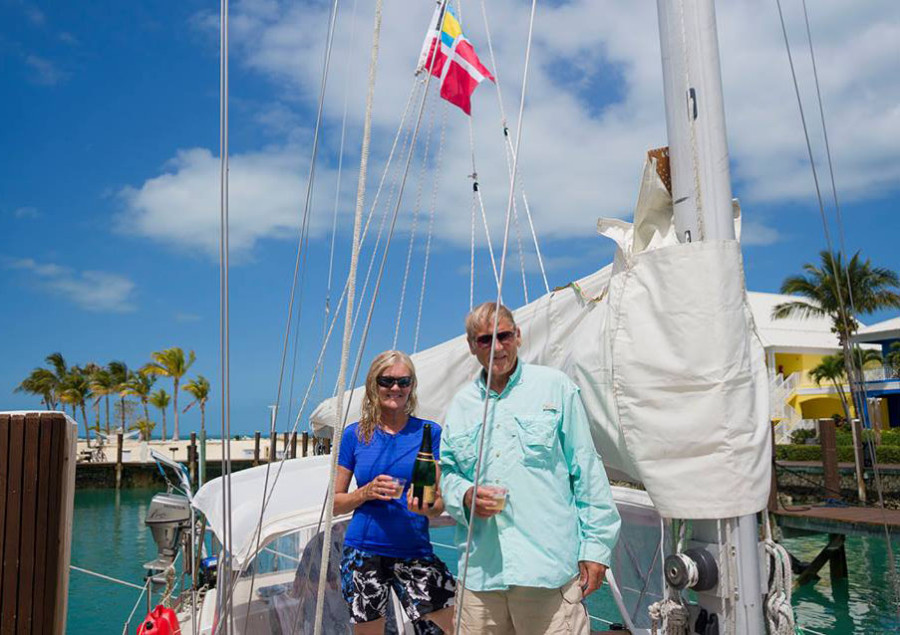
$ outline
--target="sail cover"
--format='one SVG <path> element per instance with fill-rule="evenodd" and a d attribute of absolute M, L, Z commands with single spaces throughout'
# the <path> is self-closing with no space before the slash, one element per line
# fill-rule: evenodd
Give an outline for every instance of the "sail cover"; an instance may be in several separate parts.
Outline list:
<path fill-rule="evenodd" d="M 571 285 L 556 290 L 513 312 L 524 336 L 520 356 L 525 361 L 563 369 L 579 386 L 591 423 L 594 442 L 607 467 L 643 484 L 661 516 L 668 518 L 726 518 L 754 513 L 766 507 L 770 482 L 770 442 L 767 374 L 763 347 L 756 332 L 745 289 L 739 241 L 678 242 L 674 234 L 671 197 L 656 172 L 655 159 L 650 159 L 645 166 L 633 224 L 618 220 L 600 220 L 598 231 L 618 244 L 614 263 Z M 479 370 L 463 335 L 412 356 L 419 381 L 419 416 L 441 421 L 452 397 Z M 322 402 L 310 417 L 314 431 L 325 434 L 338 420 L 335 398 Z M 355 389 L 349 403 L 349 422 L 358 419 L 362 388 Z"/>

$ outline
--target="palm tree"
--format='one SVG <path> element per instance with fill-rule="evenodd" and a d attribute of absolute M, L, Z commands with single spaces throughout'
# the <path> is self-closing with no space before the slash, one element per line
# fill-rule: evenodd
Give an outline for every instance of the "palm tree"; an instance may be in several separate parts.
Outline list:
<path fill-rule="evenodd" d="M 873 267 L 869 260 L 862 261 L 858 251 L 844 267 L 840 254 L 822 250 L 820 254 L 821 266 L 808 263 L 803 266 L 806 275 L 789 276 L 782 284 L 780 293 L 799 296 L 804 299 L 778 304 L 773 308 L 772 318 L 777 319 L 792 317 L 829 317 L 832 322 L 832 327 L 842 346 L 849 344 L 851 336 L 858 330 L 859 325 L 851 311 L 853 307 L 858 314 L 865 315 L 886 308 L 900 308 L 900 278 L 897 273 L 887 268 Z"/>
<path fill-rule="evenodd" d="M 790 276 L 782 283 L 781 292 L 803 298 L 775 305 L 772 314 L 773 319 L 793 317 L 828 317 L 832 323 L 832 330 L 837 336 L 842 348 L 846 368 L 850 368 L 849 381 L 853 405 L 861 412 L 859 388 L 862 379 L 859 367 L 852 364 L 850 343 L 859 326 L 853 311 L 863 315 L 887 308 L 900 308 L 900 276 L 892 270 L 873 266 L 869 260 L 862 261 L 858 252 L 844 265 L 840 254 L 822 250 L 820 254 L 821 264 L 817 266 L 810 263 L 803 265 L 805 275 Z"/>
<path fill-rule="evenodd" d="M 122 393 L 125 395 L 130 395 L 138 397 L 143 406 L 144 414 L 144 419 L 149 420 L 148 403 L 153 385 L 156 381 L 156 377 L 139 373 L 129 373 L 128 378 L 123 385 Z"/>
<path fill-rule="evenodd" d="M 119 361 L 112 361 L 107 365 L 107 369 L 110 376 L 111 394 L 116 393 L 120 399 L 121 428 L 124 433 L 126 426 L 126 410 L 125 399 L 126 395 L 125 391 L 129 379 L 130 373 L 125 362 Z M 111 433 L 107 421 L 107 434 Z"/>
<path fill-rule="evenodd" d="M 155 352 L 151 354 L 153 361 L 141 368 L 140 372 L 144 374 L 164 376 L 173 378 L 173 395 L 174 425 L 173 440 L 179 440 L 179 414 L 177 402 L 178 390 L 180 380 L 186 373 L 196 358 L 194 351 L 190 351 L 186 359 L 183 349 L 179 347 L 173 347 L 164 350 Z"/>
<path fill-rule="evenodd" d="M 186 413 L 194 404 L 199 405 L 201 416 L 201 431 L 205 433 L 205 407 L 209 397 L 210 387 L 209 381 L 203 375 L 198 375 L 196 379 L 192 379 L 184 385 L 183 390 L 194 396 L 194 400 L 185 407 L 183 411 Z"/>
<path fill-rule="evenodd" d="M 146 441 L 150 441 L 153 430 L 157 425 L 147 417 L 141 417 L 136 420 L 134 424 L 128 430 L 139 430 L 141 435 L 141 440 Z"/>
<path fill-rule="evenodd" d="M 894 372 L 900 374 L 900 342 L 895 342 L 890 345 L 889 351 L 884 360 L 886 366 L 892 368 Z"/>
<path fill-rule="evenodd" d="M 45 368 L 35 368 L 14 390 L 14 392 L 23 392 L 40 396 L 42 402 L 48 410 L 55 409 L 58 401 L 56 389 L 58 385 L 57 379 L 53 372 Z"/>
<path fill-rule="evenodd" d="M 66 403 L 70 404 L 75 415 L 76 408 L 80 407 L 88 445 L 91 443 L 91 439 L 88 421 L 85 408 L 85 404 L 91 395 L 89 377 L 82 369 L 77 366 L 73 366 L 69 371 L 61 387 L 60 395 L 60 399 Z"/>
<path fill-rule="evenodd" d="M 840 399 L 846 420 L 849 422 L 851 418 L 849 403 L 843 389 L 843 385 L 845 381 L 845 365 L 843 355 L 836 354 L 834 355 L 827 355 L 823 357 L 819 365 L 810 370 L 810 377 L 820 386 L 827 381 L 832 385 Z"/>
<path fill-rule="evenodd" d="M 110 420 L 109 395 L 114 394 L 116 384 L 108 366 L 105 368 L 98 368 L 91 376 L 91 389 L 96 398 L 97 405 L 102 398 L 105 402 L 105 429 L 108 435 L 110 432 Z"/>
<path fill-rule="evenodd" d="M 149 400 L 150 404 L 161 411 L 162 419 L 162 440 L 165 441 L 167 437 L 166 428 L 166 410 L 170 403 L 170 397 L 163 388 L 160 389 L 152 393 Z"/>
<path fill-rule="evenodd" d="M 46 357 L 45 362 L 50 365 L 53 369 L 35 368 L 29 375 L 15 390 L 15 392 L 26 392 L 32 394 L 40 395 L 47 409 L 54 409 L 59 405 L 61 387 L 68 373 L 68 369 L 64 358 L 61 353 L 56 352 Z"/>

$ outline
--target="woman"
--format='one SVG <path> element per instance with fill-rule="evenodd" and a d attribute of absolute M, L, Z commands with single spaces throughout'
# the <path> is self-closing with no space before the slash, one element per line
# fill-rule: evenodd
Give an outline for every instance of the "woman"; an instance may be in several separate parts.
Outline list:
<path fill-rule="evenodd" d="M 434 555 L 428 533 L 428 519 L 442 514 L 444 505 L 438 489 L 433 507 L 418 508 L 418 502 L 409 491 L 404 498 L 394 479 L 410 479 L 426 422 L 414 416 L 416 380 L 414 365 L 408 355 L 398 351 L 385 351 L 373 360 L 367 375 L 360 420 L 347 427 L 342 436 L 335 486 L 334 511 L 335 515 L 354 512 L 345 536 L 341 573 L 343 595 L 349 605 L 355 634 L 366 635 L 383 632 L 390 588 L 394 589 L 411 620 L 429 619 L 446 632 L 452 632 L 455 581 L 444 563 Z M 439 460 L 440 428 L 435 422 L 431 426 L 434 457 Z M 347 493 L 352 478 L 357 482 L 357 490 Z"/>

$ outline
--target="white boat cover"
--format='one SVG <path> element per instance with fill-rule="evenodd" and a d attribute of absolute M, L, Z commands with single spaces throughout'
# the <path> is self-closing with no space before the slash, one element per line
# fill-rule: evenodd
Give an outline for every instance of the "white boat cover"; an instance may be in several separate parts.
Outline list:
<path fill-rule="evenodd" d="M 314 528 L 318 524 L 329 479 L 329 456 L 313 457 L 289 460 L 271 465 L 267 480 L 267 466 L 263 465 L 236 472 L 232 475 L 232 515 L 233 565 L 235 569 L 244 569 L 256 555 L 257 551 L 279 537 L 304 528 Z M 223 534 L 223 503 L 222 499 L 223 479 L 217 478 L 207 483 L 193 496 L 193 506 L 205 516 L 210 528 L 221 541 Z M 256 531 L 264 498 L 269 498 L 262 520 L 260 533 Z M 283 466 L 276 486 L 276 476 L 279 471 L 279 466 Z M 347 517 L 336 517 L 336 522 Z"/>
<path fill-rule="evenodd" d="M 770 442 L 767 374 L 763 347 L 756 332 L 745 289 L 739 241 L 716 241 L 682 244 L 674 237 L 671 198 L 650 160 L 645 167 L 633 224 L 618 220 L 600 220 L 597 230 L 618 243 L 614 263 L 567 287 L 558 289 L 514 312 L 523 334 L 522 360 L 563 369 L 579 385 L 591 423 L 595 444 L 606 465 L 642 483 L 663 518 L 725 518 L 755 513 L 765 507 L 770 485 Z M 463 335 L 413 355 L 419 383 L 419 416 L 441 421 L 452 397 L 479 370 Z M 334 398 L 321 403 L 310 417 L 313 430 L 326 435 L 338 420 Z M 349 422 L 358 419 L 362 389 L 355 389 L 350 403 Z M 739 225 L 740 209 L 735 205 L 735 221 Z"/>

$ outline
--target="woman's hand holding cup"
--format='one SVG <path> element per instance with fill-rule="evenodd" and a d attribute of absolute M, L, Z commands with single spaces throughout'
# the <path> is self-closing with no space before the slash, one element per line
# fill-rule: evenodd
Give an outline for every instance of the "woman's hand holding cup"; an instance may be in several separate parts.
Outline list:
<path fill-rule="evenodd" d="M 376 477 L 363 487 L 365 500 L 380 500 L 387 501 L 396 498 L 396 491 L 397 485 L 393 477 L 382 474 Z"/>

